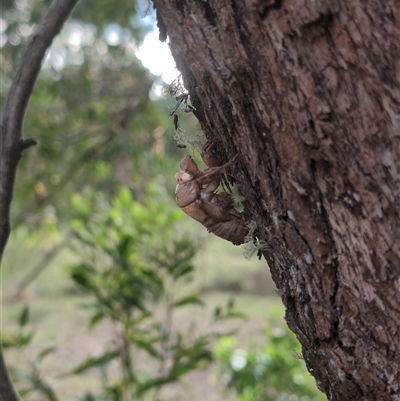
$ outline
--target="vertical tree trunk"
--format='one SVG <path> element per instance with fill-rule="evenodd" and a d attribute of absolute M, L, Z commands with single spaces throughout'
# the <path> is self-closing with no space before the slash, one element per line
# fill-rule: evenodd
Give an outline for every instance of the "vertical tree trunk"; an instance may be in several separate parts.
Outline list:
<path fill-rule="evenodd" d="M 286 308 L 286 320 L 303 345 L 303 355 L 320 388 L 332 400 L 344 401 L 367 400 L 400 400 L 400 70 L 400 2 L 372 0 L 310 0 L 153 0 L 157 11 L 161 39 L 169 37 L 173 54 L 190 94 L 195 113 L 208 137 L 219 139 L 228 159 L 239 153 L 238 166 L 235 177 L 240 193 L 245 196 L 245 212 L 248 219 L 257 222 L 259 236 L 267 242 L 269 248 L 264 253 Z"/>

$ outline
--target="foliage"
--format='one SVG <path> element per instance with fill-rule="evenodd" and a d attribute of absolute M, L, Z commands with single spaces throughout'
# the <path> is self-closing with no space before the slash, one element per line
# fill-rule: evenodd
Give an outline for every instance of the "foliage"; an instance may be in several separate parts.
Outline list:
<path fill-rule="evenodd" d="M 46 347 L 37 355 L 33 361 L 29 361 L 30 369 L 27 371 L 14 367 L 10 369 L 10 373 L 17 385 L 22 385 L 18 393 L 23 397 L 33 392 L 40 394 L 41 399 L 49 401 L 58 401 L 58 397 L 52 388 L 42 376 L 41 373 L 41 364 L 45 357 L 56 351 L 55 347 Z M 2 345 L 4 349 L 12 348 L 23 349 L 31 343 L 35 332 L 28 325 L 29 321 L 30 311 L 28 306 L 25 306 L 22 310 L 17 320 L 18 329 L 13 333 L 1 333 Z"/>
<path fill-rule="evenodd" d="M 234 338 L 230 337 L 221 338 L 214 352 L 221 363 L 221 375 L 227 379 L 226 389 L 233 389 L 237 395 L 237 401 L 323 401 L 327 398 L 316 388 L 314 380 L 307 371 L 304 361 L 299 358 L 300 352 L 300 345 L 295 336 L 290 330 L 286 329 L 275 328 L 274 330 L 265 329 L 266 344 L 261 352 L 251 351 L 236 348 L 236 342 Z"/>
<path fill-rule="evenodd" d="M 110 196 L 114 196 L 121 184 L 129 186 L 139 197 L 144 187 L 143 183 L 159 174 L 159 166 L 174 176 L 175 168 L 171 167 L 179 162 L 173 138 L 172 120 L 166 113 L 168 107 L 164 100 L 150 101 L 150 92 L 157 79 L 145 69 L 137 57 L 138 47 L 152 24 L 142 19 L 141 14 L 149 4 L 147 0 L 122 2 L 117 9 L 111 2 L 103 0 L 98 2 L 88 1 L 79 3 L 71 18 L 53 44 L 45 61 L 27 111 L 24 127 L 24 136 L 35 138 L 40 144 L 24 154 L 20 167 L 23 173 L 16 184 L 12 219 L 14 228 L 23 223 L 33 228 L 42 228 L 49 219 L 58 223 L 58 228 L 68 222 L 70 218 L 67 193 L 80 192 L 88 185 Z M 4 101 L 22 51 L 30 35 L 49 2 L 10 1 L 5 2 L 0 19 L 2 48 L 0 57 L 2 68 L 2 79 L 0 85 L 0 102 Z M 167 140 L 167 132 L 172 133 Z"/>
<path fill-rule="evenodd" d="M 81 261 L 68 267 L 77 291 L 85 292 L 88 300 L 82 307 L 91 311 L 87 328 L 92 329 L 101 323 L 111 326 L 115 334 L 113 340 L 100 356 L 90 357 L 63 375 L 85 375 L 94 369 L 100 373 L 102 390 L 98 394 L 88 393 L 81 400 L 123 400 L 160 399 L 162 386 L 176 381 L 189 372 L 207 366 L 212 360 L 211 344 L 217 333 L 196 334 L 192 326 L 177 330 L 174 324 L 175 317 L 183 307 L 199 307 L 203 305 L 198 291 L 190 291 L 190 282 L 194 274 L 193 261 L 200 244 L 195 242 L 185 233 L 179 234 L 179 221 L 183 215 L 165 196 L 157 185 L 149 184 L 144 202 L 135 201 L 127 188 L 121 189 L 110 204 L 101 193 L 87 190 L 81 195 L 72 195 L 72 201 L 75 217 L 71 222 L 74 238 L 72 246 Z M 58 396 L 41 376 L 40 361 L 55 350 L 52 346 L 40 352 L 29 371 L 11 370 L 22 393 L 39 392 L 45 400 L 56 401 Z M 25 307 L 19 318 L 19 330 L 14 334 L 3 337 L 3 346 L 24 348 L 32 341 L 33 333 L 25 332 L 30 310 Z M 231 300 L 226 308 L 216 307 L 212 322 L 244 316 L 234 310 L 234 305 Z"/>
<path fill-rule="evenodd" d="M 87 198 L 74 195 L 73 202 L 79 216 L 73 222 L 77 243 L 76 250 L 82 254 L 82 261 L 70 267 L 72 278 L 78 286 L 93 297 L 94 302 L 87 306 L 93 311 L 89 326 L 93 327 L 103 320 L 111 322 L 117 328 L 116 341 L 101 357 L 88 359 L 73 370 L 73 374 L 81 374 L 93 368 L 102 369 L 108 400 L 138 399 L 150 391 L 158 391 L 162 385 L 176 381 L 183 375 L 190 371 L 206 365 L 211 361 L 208 336 L 190 337 L 173 330 L 172 319 L 176 309 L 189 305 L 202 305 L 198 292 L 186 293 L 179 289 L 181 283 L 187 283 L 193 274 L 192 260 L 198 248 L 188 236 L 180 235 L 177 224 L 181 217 L 180 211 L 171 208 L 169 203 L 162 201 L 155 186 L 149 186 L 145 203 L 135 202 L 126 188 L 121 190 L 110 205 L 106 205 L 104 200 L 90 194 Z M 107 366 L 113 360 L 117 360 L 123 374 L 115 382 L 108 376 Z M 143 369 L 136 363 L 140 350 L 149 360 L 150 370 Z"/>
<path fill-rule="evenodd" d="M 80 2 L 69 20 L 50 48 L 31 98 L 24 123 L 24 136 L 35 138 L 39 144 L 25 153 L 19 166 L 20 173 L 16 182 L 11 213 L 13 231 L 23 225 L 31 234 L 31 241 L 39 245 L 44 236 L 51 236 L 55 243 L 69 231 L 69 222 L 73 215 L 69 204 L 70 194 L 83 192 L 88 185 L 95 192 L 102 192 L 105 197 L 113 198 L 121 185 L 127 186 L 140 199 L 149 180 L 159 180 L 172 195 L 175 184 L 173 178 L 183 151 L 176 148 L 172 118 L 167 113 L 169 100 L 163 99 L 152 100 L 150 95 L 154 85 L 161 85 L 160 80 L 144 68 L 137 56 L 138 49 L 146 33 L 153 28 L 155 15 L 141 18 L 151 4 L 148 0 L 124 1 L 117 8 L 107 0 Z M 9 0 L 2 7 L 0 22 L 1 66 L 0 103 L 4 102 L 21 54 L 35 26 L 50 3 Z M 30 275 L 22 280 L 19 291 L 34 280 L 34 275 L 45 270 L 49 260 L 63 248 L 47 249 L 40 267 L 33 266 Z"/>

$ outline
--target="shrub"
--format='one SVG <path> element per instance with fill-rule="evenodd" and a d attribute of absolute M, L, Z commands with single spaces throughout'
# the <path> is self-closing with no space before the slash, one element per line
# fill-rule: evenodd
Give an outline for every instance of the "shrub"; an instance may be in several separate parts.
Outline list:
<path fill-rule="evenodd" d="M 215 354 L 220 363 L 220 373 L 226 382 L 226 389 L 234 391 L 237 395 L 237 401 L 323 401 L 327 398 L 318 390 L 313 379 L 307 370 L 304 362 L 300 357 L 300 345 L 295 336 L 290 330 L 276 328 L 272 330 L 265 330 L 266 343 L 261 351 L 248 351 L 236 348 L 236 340 L 232 337 L 221 338 L 215 350 Z"/>

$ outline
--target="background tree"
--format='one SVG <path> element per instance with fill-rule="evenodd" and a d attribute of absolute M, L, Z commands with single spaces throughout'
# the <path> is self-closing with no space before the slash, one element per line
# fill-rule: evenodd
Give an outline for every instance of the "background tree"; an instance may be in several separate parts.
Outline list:
<path fill-rule="evenodd" d="M 4 106 L 1 123 L 0 174 L 1 179 L 0 184 L 0 264 L 3 256 L 4 249 L 10 233 L 10 207 L 13 194 L 16 170 L 24 150 L 37 143 L 32 138 L 24 139 L 22 133 L 23 121 L 27 105 L 41 66 L 42 60 L 46 50 L 50 45 L 54 37 L 58 33 L 74 7 L 76 2 L 59 0 L 52 4 L 33 34 L 30 42 L 21 60 Z M 5 400 L 17 400 L 18 398 L 12 386 L 3 357 L 1 349 L 0 350 L 0 392 Z"/>
<path fill-rule="evenodd" d="M 238 166 L 234 174 L 240 193 L 245 195 L 245 212 L 248 219 L 257 222 L 259 237 L 267 242 L 269 249 L 263 252 L 286 307 L 286 320 L 302 344 L 304 357 L 319 386 L 331 400 L 397 400 L 400 393 L 400 294 L 399 143 L 400 89 L 400 4 L 395 1 L 328 1 L 304 2 L 296 0 L 274 1 L 237 0 L 177 1 L 153 0 L 157 11 L 161 40 L 169 39 L 172 52 L 190 95 L 197 117 L 208 138 L 218 139 L 228 159 L 239 153 Z"/>
<path fill-rule="evenodd" d="M 17 181 L 14 205 L 13 226 L 29 223 L 31 227 L 39 227 L 50 213 L 63 223 L 70 217 L 67 203 L 69 198 L 56 196 L 62 189 L 65 193 L 81 191 L 89 181 L 97 188 L 113 195 L 120 182 L 128 185 L 139 194 L 141 189 L 138 178 L 155 176 L 154 168 L 163 154 L 175 150 L 171 143 L 167 143 L 157 153 L 143 152 L 156 143 L 155 134 L 162 136 L 170 122 L 162 111 L 165 106 L 165 101 L 150 102 L 149 92 L 156 79 L 142 65 L 136 56 L 136 52 L 151 24 L 143 22 L 140 16 L 143 11 L 135 2 L 127 2 L 117 11 L 101 1 L 90 7 L 84 2 L 77 8 L 72 18 L 55 41 L 46 59 L 31 100 L 31 106 L 27 111 L 25 131 L 42 144 L 23 158 L 21 167 L 27 170 L 27 179 Z M 46 5 L 23 5 L 10 2 L 3 10 L 4 21 L 7 25 L 4 33 L 9 39 L 3 47 L 2 96 L 3 101 L 13 79 L 14 71 L 34 24 L 39 20 Z M 132 182 L 130 167 L 135 171 L 136 177 Z M 157 133 L 152 132 L 156 126 L 161 126 Z"/>
<path fill-rule="evenodd" d="M 128 184 L 138 195 L 141 189 L 139 180 L 132 180 L 125 165 L 136 162 L 136 177 L 155 176 L 153 165 L 157 163 L 157 152 L 142 152 L 142 146 L 152 146 L 165 131 L 157 103 L 149 104 L 149 91 L 155 78 L 145 70 L 134 54 L 148 29 L 141 21 L 136 2 L 125 3 L 117 9 L 103 1 L 92 4 L 82 3 L 77 9 L 73 18 L 54 42 L 47 56 L 25 122 L 24 115 L 46 51 L 58 33 L 74 7 L 76 1 L 55 1 L 45 13 L 48 4 L 10 1 L 2 5 L 1 15 L 2 65 L 1 94 L 2 112 L 0 178 L 0 260 L 10 231 L 10 213 L 14 229 L 23 222 L 25 229 L 34 234 L 51 229 L 66 231 L 71 214 L 68 203 L 69 194 L 82 191 L 90 180 L 92 188 L 113 194 L 120 183 Z M 1 393 L 5 399 L 15 399 L 1 357 L 0 361 Z M 42 145 L 26 153 L 21 162 L 26 180 L 18 180 L 14 198 L 13 194 L 16 169 L 22 155 L 22 151 L 37 141 Z M 62 246 L 51 247 L 33 273 L 39 272 Z M 111 90 L 118 93 L 118 101 L 110 95 Z M 152 130 L 160 124 L 157 138 Z M 14 201 L 12 211 L 10 207 L 12 197 Z M 137 136 L 126 137 L 137 131 Z M 24 135 L 35 139 L 24 140 Z M 19 66 L 15 75 L 15 65 Z M 141 155 L 142 159 L 131 155 Z"/>
<path fill-rule="evenodd" d="M 23 130 L 41 144 L 25 154 L 21 161 L 25 179 L 17 180 L 11 213 L 14 230 L 22 224 L 37 236 L 37 232 L 64 232 L 68 229 L 72 211 L 69 204 L 70 194 L 83 191 L 87 186 L 113 196 L 121 184 L 127 185 L 139 198 L 144 191 L 146 181 L 159 175 L 158 166 L 173 175 L 178 154 L 173 138 L 165 135 L 167 128 L 172 128 L 172 121 L 166 114 L 167 100 L 150 101 L 149 94 L 154 84 L 162 84 L 142 66 L 136 55 L 139 46 L 153 23 L 142 19 L 147 2 L 125 2 L 118 11 L 109 7 L 107 2 L 101 1 L 90 7 L 85 3 L 79 5 L 61 33 L 55 40 L 44 63 L 28 108 Z M 6 39 L 2 51 L 2 78 L 0 99 L 3 103 L 13 80 L 14 72 L 21 53 L 27 45 L 29 36 L 45 9 L 46 4 L 9 2 L 2 9 L 2 33 Z M 16 295 L 20 293 L 48 264 L 65 246 L 66 242 L 60 241 L 47 246 L 41 259 L 20 282 Z"/>

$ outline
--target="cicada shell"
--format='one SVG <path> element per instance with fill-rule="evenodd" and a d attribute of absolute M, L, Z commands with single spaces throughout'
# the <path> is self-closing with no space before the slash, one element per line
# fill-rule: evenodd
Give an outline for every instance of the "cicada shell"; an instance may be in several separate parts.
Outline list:
<path fill-rule="evenodd" d="M 221 182 L 222 175 L 235 159 L 223 165 L 218 165 L 218 155 L 208 152 L 204 157 L 202 152 L 203 161 L 210 167 L 203 171 L 199 170 L 197 165 L 191 156 L 185 156 L 180 163 L 180 170 L 175 176 L 177 183 L 175 194 L 176 203 L 186 214 L 206 227 L 208 231 L 237 245 L 243 244 L 248 233 L 248 229 L 243 214 L 237 211 L 233 206 L 234 202 L 233 195 L 224 191 L 218 193 L 217 189 Z"/>

